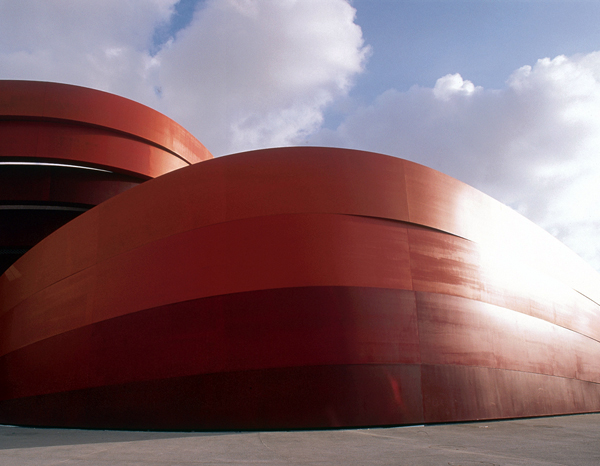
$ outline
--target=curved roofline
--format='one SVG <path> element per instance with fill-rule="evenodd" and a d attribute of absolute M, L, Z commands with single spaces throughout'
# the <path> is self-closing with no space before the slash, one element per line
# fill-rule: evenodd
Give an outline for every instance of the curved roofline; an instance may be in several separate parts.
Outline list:
<path fill-rule="evenodd" d="M 203 144 L 180 125 L 168 117 L 149 107 L 126 98 L 105 92 L 80 86 L 51 82 L 12 80 L 0 80 L 0 120 L 67 122 L 93 126 L 124 134 L 136 139 L 140 139 L 172 154 L 189 164 L 193 164 L 213 157 Z"/>

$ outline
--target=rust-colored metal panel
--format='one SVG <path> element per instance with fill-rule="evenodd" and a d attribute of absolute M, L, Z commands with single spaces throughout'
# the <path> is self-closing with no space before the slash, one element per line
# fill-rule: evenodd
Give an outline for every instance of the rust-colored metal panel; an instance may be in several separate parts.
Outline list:
<path fill-rule="evenodd" d="M 160 147 L 153 146 L 148 142 L 100 128 L 67 123 L 27 121 L 0 121 L 0 138 L 2 142 L 0 160 L 33 162 L 52 162 L 100 168 L 127 175 L 135 176 L 143 180 L 156 177 L 182 167 L 190 166 L 188 162 Z"/>
<path fill-rule="evenodd" d="M 346 287 L 299 287 L 230 294 L 188 301 L 137 312 L 87 325 L 82 323 L 71 331 L 62 332 L 11 351 L 0 358 L 0 372 L 7 378 L 21 383 L 0 385 L 0 399 L 22 398 L 57 392 L 201 374 L 285 367 L 370 364 L 416 364 L 420 363 L 415 300 L 412 292 L 386 289 Z"/>
<path fill-rule="evenodd" d="M 482 266 L 478 244 L 463 238 L 436 231 L 414 230 L 409 231 L 410 239 L 410 256 L 413 284 L 415 290 L 456 295 L 479 299 L 485 291 L 485 284 L 482 274 Z"/>
<path fill-rule="evenodd" d="M 106 200 L 41 241 L 0 276 L 0 421 L 25 424 L 133 428 L 285 428 L 404 424 L 600 411 L 600 277 L 554 239 L 499 203 L 454 179 L 413 163 L 377 154 L 339 149 L 301 147 L 264 150 L 215 159 L 166 174 Z M 131 144 L 151 141 L 163 148 L 159 118 L 150 113 L 130 124 L 112 116 L 103 103 L 84 120 L 78 108 L 64 115 L 54 96 L 29 123 L 43 134 L 45 112 L 52 111 L 67 132 L 76 119 L 95 129 L 85 136 L 73 130 L 73 145 L 81 138 L 100 142 L 106 132 L 121 128 Z M 46 179 L 31 196 L 84 196 L 100 188 L 74 178 L 56 191 Z M 136 170 L 144 170 L 142 151 Z M 22 107 L 29 112 L 33 103 L 26 100 Z M 21 104 L 4 102 L 10 110 Z M 132 110 L 124 103 L 123 116 Z"/>
<path fill-rule="evenodd" d="M 425 364 L 421 366 L 423 399 L 424 422 L 451 422 L 484 419 L 491 419 L 568 414 L 600 411 L 600 384 L 568 378 L 551 376 L 534 373 L 477 367 L 450 365 L 433 366 Z"/>
<path fill-rule="evenodd" d="M 320 428 L 381 425 L 418 424 L 423 422 L 422 404 L 420 386 L 420 367 L 415 365 L 346 365 L 298 367 L 207 374 L 102 387 L 4 401 L 0 402 L 0 410 L 4 422 L 25 425 L 133 429 L 156 429 L 158 425 L 165 430 L 213 430 Z"/>
<path fill-rule="evenodd" d="M 474 213 L 482 213 L 487 205 L 489 199 L 471 187 L 444 174 L 415 163 L 405 162 L 405 179 L 409 209 L 409 221 L 453 234 L 464 238 L 473 239 L 480 227 L 479 220 Z"/>
<path fill-rule="evenodd" d="M 418 164 L 404 161 L 405 179 L 409 212 L 409 216 L 406 220 L 456 235 L 477 243 L 484 250 L 487 257 L 499 258 L 506 262 L 520 265 L 531 270 L 534 276 L 547 275 L 567 285 L 597 303 L 600 303 L 600 286 L 598 286 L 597 272 L 552 236 L 507 207 L 473 188 L 446 175 Z"/>
<path fill-rule="evenodd" d="M 84 315 L 86 324 L 173 303 L 207 297 L 256 290 L 303 286 L 351 286 L 407 289 L 411 287 L 406 226 L 396 222 L 352 216 L 305 214 L 260 217 L 219 224 L 193 230 L 140 246 L 126 253 L 95 264 L 89 264 L 78 273 L 57 278 L 56 282 L 42 288 L 31 287 L 26 291 L 30 296 L 10 309 L 6 308 L 3 318 L 10 320 L 10 331 L 22 346 L 80 326 Z M 11 336 L 6 334 L 0 341 L 1 355 L 14 350 Z"/>
<path fill-rule="evenodd" d="M 518 263 L 513 265 L 500 261 L 487 259 L 485 246 L 459 237 L 432 230 L 407 228 L 413 289 L 416 291 L 456 296 L 491 304 L 532 316 L 593 338 L 600 341 L 600 317 L 597 304 L 578 293 L 567 285 Z"/>
<path fill-rule="evenodd" d="M 476 366 L 535 373 L 584 380 L 600 384 L 600 342 L 546 321 L 504 308 L 474 300 L 429 293 L 416 293 L 419 322 L 419 333 L 422 363 L 433 365 L 455 365 Z"/>
<path fill-rule="evenodd" d="M 404 220 L 408 219 L 403 185 L 405 176 L 400 168 L 396 168 L 397 180 L 390 176 L 392 166 L 402 167 L 404 161 L 375 154 L 320 148 L 296 148 L 262 151 L 216 159 L 182 172 L 175 172 L 152 182 L 152 186 L 142 186 L 120 197 L 118 206 L 99 206 L 102 219 L 100 223 L 99 240 L 102 244 L 100 259 L 118 254 L 141 243 L 150 242 L 178 232 L 235 219 L 270 214 L 310 212 L 338 213 Z M 266 191 L 264 179 L 256 175 L 257 166 L 264 166 L 270 180 L 284 179 L 285 183 L 277 183 L 258 198 L 245 194 L 257 190 Z M 357 160 L 362 160 L 358 170 L 345 169 L 343 182 L 339 180 L 339 171 L 335 167 L 354 166 Z M 143 226 L 130 221 L 131 212 L 146 219 Z M 63 270 L 60 261 L 52 267 L 68 276 L 76 270 Z M 368 201 L 357 202 L 357 192 L 369 194 Z M 376 173 L 381 174 L 382 182 L 377 184 Z M 369 171 L 361 167 L 370 163 L 372 167 Z M 378 200 L 391 208 L 383 208 L 378 204 Z M 362 172 L 371 173 L 371 177 L 363 177 Z M 532 270 L 535 275 L 543 274 L 537 270 Z"/>
<path fill-rule="evenodd" d="M 53 239 L 54 245 L 46 244 L 44 255 L 49 250 L 66 249 L 79 235 L 78 231 L 88 231 L 87 236 L 96 238 L 100 247 L 94 246 L 94 254 L 99 253 L 99 261 L 136 247 L 180 232 L 227 221 L 266 215 L 297 213 L 339 213 L 384 218 L 406 216 L 406 202 L 403 196 L 403 185 L 395 183 L 396 179 L 403 179 L 402 164 L 395 159 L 377 154 L 356 153 L 352 151 L 335 152 L 330 149 L 310 149 L 305 152 L 299 148 L 280 154 L 273 150 L 216 159 L 203 163 L 205 169 L 189 171 L 182 176 L 178 171 L 152 181 L 147 189 L 143 185 L 120 196 L 118 204 L 108 203 L 99 205 L 95 212 L 80 217 L 75 224 L 69 224 L 62 238 Z M 79 264 L 86 263 L 74 257 L 57 255 L 49 266 L 33 257 L 15 266 L 17 272 L 37 275 L 34 281 L 48 284 L 77 272 Z M 256 174 L 257 157 L 264 173 L 262 178 Z M 79 254 L 83 256 L 88 254 L 86 238 Z M 278 180 L 275 187 L 265 183 L 265 179 Z M 262 192 L 259 199 L 251 194 L 256 191 Z M 369 164 L 370 159 L 377 160 L 376 164 Z M 132 223 L 132 216 L 140 220 Z M 14 282 L 9 289 L 15 290 Z"/>
<path fill-rule="evenodd" d="M 51 121 L 73 122 L 82 125 L 102 128 L 143 140 L 181 158 L 191 164 L 213 157 L 203 145 L 177 123 L 156 111 L 138 103 L 115 95 L 83 87 L 47 82 L 0 80 L 0 119 L 4 121 L 10 120 Z"/>
<path fill-rule="evenodd" d="M 182 173 L 178 171 L 156 180 L 147 188 L 133 192 L 121 198 L 118 206 L 105 211 L 106 219 L 102 224 L 101 239 L 103 246 L 102 254 L 115 255 L 135 245 L 140 240 L 149 242 L 171 234 L 223 222 L 260 216 L 301 213 L 343 214 L 358 215 L 385 219 L 402 220 L 408 216 L 403 180 L 403 165 L 396 159 L 378 154 L 350 151 L 336 151 L 325 148 L 288 148 L 284 150 L 266 150 L 227 156 L 204 162 L 201 170 L 194 166 Z M 152 205 L 152 217 L 162 219 L 141 231 L 129 222 L 131 211 L 147 211 L 148 205 Z"/>

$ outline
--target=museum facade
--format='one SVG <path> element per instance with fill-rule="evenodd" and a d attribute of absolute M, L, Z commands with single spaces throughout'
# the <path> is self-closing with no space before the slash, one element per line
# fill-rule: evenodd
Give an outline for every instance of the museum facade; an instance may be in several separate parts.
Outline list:
<path fill-rule="evenodd" d="M 0 280 L 0 424 L 127 429 L 200 430 L 279 429 L 399 425 L 600 412 L 600 275 L 559 241 L 512 210 L 466 184 L 427 167 L 395 157 L 347 149 L 304 147 L 266 149 L 215 158 L 190 133 L 160 113 L 124 98 L 85 88 L 54 83 L 0 81 L 0 255 L 4 272 Z"/>

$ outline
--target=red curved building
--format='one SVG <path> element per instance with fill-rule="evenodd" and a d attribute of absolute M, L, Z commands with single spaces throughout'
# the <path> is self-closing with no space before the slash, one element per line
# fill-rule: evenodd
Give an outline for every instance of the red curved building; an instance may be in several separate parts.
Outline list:
<path fill-rule="evenodd" d="M 62 226 L 17 260 L 0 278 L 0 422 L 24 425 L 146 429 L 264 429 L 391 425 L 521 417 L 600 411 L 600 276 L 560 242 L 519 215 L 471 187 L 431 169 L 395 157 L 342 149 L 298 147 L 255 151 L 205 161 L 164 174 L 110 198 Z"/>

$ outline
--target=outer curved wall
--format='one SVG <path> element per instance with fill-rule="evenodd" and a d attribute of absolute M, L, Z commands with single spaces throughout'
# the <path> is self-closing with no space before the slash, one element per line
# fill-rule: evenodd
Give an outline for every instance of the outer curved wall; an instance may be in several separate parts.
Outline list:
<path fill-rule="evenodd" d="M 259 151 L 212 160 L 155 179 L 104 202 L 42 241 L 0 278 L 0 423 L 127 428 L 184 429 L 290 428 L 423 423 L 600 411 L 600 277 L 577 257 L 549 235 L 482 193 L 426 167 L 383 155 L 338 149 L 292 148 Z"/>

